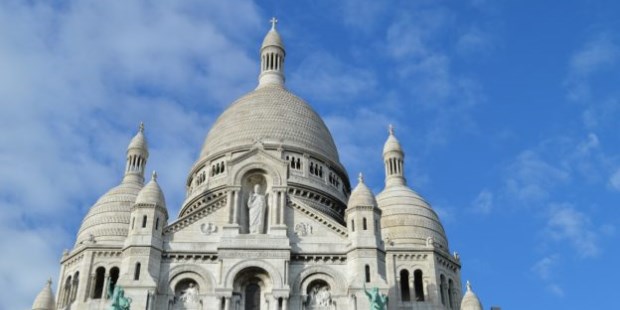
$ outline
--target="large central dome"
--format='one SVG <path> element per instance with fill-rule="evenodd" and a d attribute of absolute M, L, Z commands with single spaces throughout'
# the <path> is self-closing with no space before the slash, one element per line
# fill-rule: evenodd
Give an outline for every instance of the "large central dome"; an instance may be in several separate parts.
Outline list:
<path fill-rule="evenodd" d="M 219 117 L 208 134 L 201 152 L 201 158 L 207 157 L 215 152 L 219 153 L 229 150 L 250 146 L 258 140 L 265 144 L 284 145 L 288 148 L 295 148 L 319 155 L 335 163 L 339 163 L 339 156 L 331 134 L 318 114 L 304 101 L 279 85 L 270 85 L 264 87 L 260 87 L 237 100 Z"/>

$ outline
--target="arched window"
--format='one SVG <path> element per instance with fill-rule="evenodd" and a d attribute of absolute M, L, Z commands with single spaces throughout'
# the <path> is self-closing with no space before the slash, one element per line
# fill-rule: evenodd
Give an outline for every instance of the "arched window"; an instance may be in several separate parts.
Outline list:
<path fill-rule="evenodd" d="M 366 283 L 369 283 L 371 281 L 370 272 L 370 267 L 369 265 L 365 265 L 365 279 Z"/>
<path fill-rule="evenodd" d="M 353 219 L 351 221 L 351 228 L 352 232 L 355 232 L 355 223 Z"/>
<path fill-rule="evenodd" d="M 363 230 L 367 230 L 367 219 L 365 218 L 363 218 Z"/>
<path fill-rule="evenodd" d="M 156 218 L 156 222 L 155 229 L 158 230 L 159 228 L 159 221 L 160 221 L 159 217 Z"/>
<path fill-rule="evenodd" d="M 114 289 L 118 280 L 120 272 L 118 267 L 114 267 L 110 269 L 110 283 L 107 285 L 110 285 L 112 290 Z"/>
<path fill-rule="evenodd" d="M 409 273 L 407 270 L 403 269 L 400 273 L 400 281 L 401 295 L 402 301 L 410 301 L 411 299 L 409 281 Z"/>
<path fill-rule="evenodd" d="M 62 302 L 63 305 L 67 305 L 68 304 L 70 300 L 71 286 L 72 280 L 72 276 L 69 276 L 66 280 L 64 287 L 64 293 L 62 299 L 63 299 Z"/>
<path fill-rule="evenodd" d="M 440 279 L 440 289 L 441 299 L 442 305 L 446 305 L 446 298 L 445 294 L 446 286 L 445 276 L 441 274 Z"/>
<path fill-rule="evenodd" d="M 74 302 L 76 300 L 79 283 L 79 272 L 76 272 L 73 278 L 70 298 L 71 302 Z"/>
<path fill-rule="evenodd" d="M 142 228 L 145 228 L 147 223 L 147 216 L 145 215 L 144 214 L 142 224 Z"/>
<path fill-rule="evenodd" d="M 448 283 L 448 293 L 449 307 L 452 309 L 454 309 L 453 293 L 454 293 L 454 285 L 452 279 L 449 279 Z"/>
<path fill-rule="evenodd" d="M 140 277 L 140 273 L 141 265 L 138 261 L 138 263 L 136 263 L 134 273 L 134 280 L 138 281 Z"/>
<path fill-rule="evenodd" d="M 94 285 L 94 289 L 92 298 L 94 299 L 98 299 L 102 298 L 103 293 L 104 289 L 105 271 L 105 267 L 98 267 L 95 272 Z"/>
<path fill-rule="evenodd" d="M 416 301 L 424 301 L 424 297 L 423 278 L 423 274 L 422 270 L 417 269 L 414 273 L 414 285 Z"/>
<path fill-rule="evenodd" d="M 132 217 L 132 220 L 131 229 L 134 229 L 135 223 L 135 217 Z"/>

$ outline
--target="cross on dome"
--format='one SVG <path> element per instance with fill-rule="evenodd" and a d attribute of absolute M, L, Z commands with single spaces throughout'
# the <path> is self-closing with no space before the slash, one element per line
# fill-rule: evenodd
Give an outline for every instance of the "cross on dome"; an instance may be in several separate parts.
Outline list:
<path fill-rule="evenodd" d="M 390 135 L 394 135 L 394 126 L 391 124 L 389 124 L 388 129 Z"/>
<path fill-rule="evenodd" d="M 278 22 L 278 20 L 274 17 L 273 16 L 270 20 L 271 25 L 272 23 L 272 28 L 270 29 L 275 30 L 275 26 Z"/>
<path fill-rule="evenodd" d="M 143 133 L 144 131 L 144 123 L 142 122 L 140 122 L 139 129 L 139 131 Z"/>
<path fill-rule="evenodd" d="M 360 183 L 364 183 L 364 178 L 362 173 L 361 171 L 358 175 L 358 182 Z"/>
<path fill-rule="evenodd" d="M 152 174 L 152 180 L 156 181 L 157 180 L 157 176 L 158 176 L 156 171 L 153 171 Z"/>

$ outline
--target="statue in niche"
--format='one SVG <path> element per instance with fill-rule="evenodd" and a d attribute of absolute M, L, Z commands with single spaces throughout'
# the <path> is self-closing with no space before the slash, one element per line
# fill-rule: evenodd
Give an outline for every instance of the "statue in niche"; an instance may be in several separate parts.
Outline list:
<path fill-rule="evenodd" d="M 309 293 L 308 300 L 308 309 L 325 310 L 331 309 L 331 305 L 332 303 L 331 298 L 331 294 L 329 286 L 325 284 L 317 284 L 311 288 Z"/>
<path fill-rule="evenodd" d="M 251 193 L 248 199 L 247 205 L 248 211 L 248 225 L 250 234 L 258 234 L 263 233 L 266 206 L 267 206 L 266 200 L 266 196 L 260 193 L 260 184 L 255 184 L 253 188 L 253 193 Z"/>
<path fill-rule="evenodd" d="M 370 291 L 367 290 L 364 283 L 363 287 L 365 294 L 366 295 L 368 299 L 370 304 L 370 308 L 373 310 L 383 310 L 387 308 L 388 298 L 388 296 L 380 293 L 378 288 L 377 287 L 373 287 Z"/>
<path fill-rule="evenodd" d="M 184 290 L 179 298 L 180 301 L 184 303 L 194 303 L 198 302 L 198 291 L 196 287 L 195 288 L 194 283 L 189 283 L 188 288 Z"/>

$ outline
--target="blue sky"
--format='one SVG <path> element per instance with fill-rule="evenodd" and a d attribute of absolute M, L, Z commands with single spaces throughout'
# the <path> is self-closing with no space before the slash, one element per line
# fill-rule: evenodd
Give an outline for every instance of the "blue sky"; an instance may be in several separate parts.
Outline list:
<path fill-rule="evenodd" d="M 184 196 L 184 180 L 214 119 L 233 100 L 255 87 L 258 70 L 258 48 L 274 14 L 280 21 L 278 27 L 287 48 L 287 86 L 313 105 L 328 124 L 351 177 L 362 171 L 375 194 L 383 188 L 381 149 L 391 122 L 406 152 L 406 170 L 409 184 L 431 202 L 445 225 L 452 250 L 459 251 L 463 262 L 462 279 L 469 279 L 486 308 L 496 304 L 505 309 L 567 309 L 610 308 L 617 289 L 618 228 L 620 224 L 620 73 L 620 4 L 614 1 L 512 1 L 248 1 L 32 1 L 0 0 L 0 247 L 5 249 L 0 266 L 0 292 L 11 292 L 13 298 L 0 300 L 1 309 L 27 309 L 49 275 L 57 279 L 62 249 L 71 248 L 83 216 L 100 195 L 119 182 L 123 170 L 125 149 L 139 122 L 144 120 L 151 150 L 148 169 L 158 171 L 171 214 L 176 214 Z"/>

